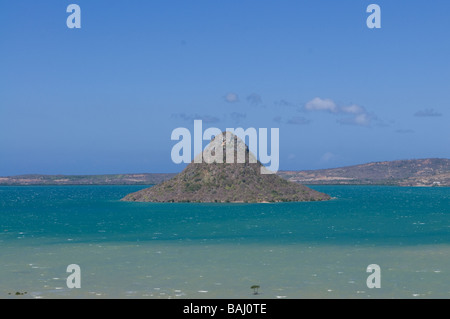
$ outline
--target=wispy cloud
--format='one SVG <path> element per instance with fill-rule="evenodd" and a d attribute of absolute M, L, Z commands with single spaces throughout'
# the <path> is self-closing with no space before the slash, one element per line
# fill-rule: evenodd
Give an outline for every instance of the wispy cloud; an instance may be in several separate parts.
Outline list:
<path fill-rule="evenodd" d="M 367 113 L 364 107 L 354 104 L 348 106 L 344 106 L 339 109 L 341 111 L 339 112 L 350 114 L 360 114 Z"/>
<path fill-rule="evenodd" d="M 237 124 L 241 122 L 247 118 L 247 114 L 238 112 L 230 112 L 232 113 L 223 114 L 220 118 L 216 116 L 205 114 L 191 113 L 193 114 L 180 113 L 176 113 L 171 115 L 171 119 L 177 119 L 182 120 L 186 122 L 192 122 L 195 120 L 202 120 L 206 124 L 212 124 L 230 120 L 234 123 Z"/>
<path fill-rule="evenodd" d="M 395 130 L 395 133 L 404 134 L 410 134 L 415 132 L 414 130 L 410 129 L 399 129 Z"/>
<path fill-rule="evenodd" d="M 246 99 L 248 103 L 249 103 L 253 106 L 260 106 L 264 103 L 263 102 L 261 95 L 260 95 L 256 93 L 250 93 L 252 94 L 248 95 Z"/>
<path fill-rule="evenodd" d="M 338 123 L 346 125 L 366 126 L 370 126 L 370 125 L 375 118 L 375 117 L 367 113 L 362 113 L 360 114 L 356 114 L 352 116 L 340 119 L 337 120 Z"/>
<path fill-rule="evenodd" d="M 247 115 L 245 113 L 233 112 L 230 115 L 231 119 L 236 123 L 240 123 L 241 121 L 241 120 L 245 119 Z"/>
<path fill-rule="evenodd" d="M 421 110 L 415 113 L 414 116 L 419 117 L 439 117 L 443 115 L 443 114 L 438 112 L 431 108 L 432 109 L 429 109 Z"/>
<path fill-rule="evenodd" d="M 273 121 L 278 124 L 283 124 L 283 123 L 291 125 L 306 125 L 311 123 L 311 120 L 308 119 L 304 117 L 298 116 L 296 116 L 289 118 L 285 121 L 282 120 L 284 119 L 280 116 L 277 116 L 273 118 Z"/>
<path fill-rule="evenodd" d="M 320 159 L 320 162 L 325 163 L 327 163 L 336 159 L 336 155 L 334 153 L 330 152 L 327 152 L 323 154 Z"/>
<path fill-rule="evenodd" d="M 195 120 L 201 120 L 205 123 L 217 123 L 221 120 L 217 117 L 209 115 L 201 115 L 197 113 L 193 114 L 180 113 L 176 113 L 171 115 L 171 118 L 180 119 L 188 122 L 192 122 Z"/>
<path fill-rule="evenodd" d="M 281 116 L 277 116 L 273 118 L 273 121 L 276 123 L 281 124 L 282 122 L 282 117 Z"/>
<path fill-rule="evenodd" d="M 305 125 L 310 123 L 311 121 L 303 117 L 297 116 L 295 116 L 287 120 L 286 124 L 297 125 Z"/>
<path fill-rule="evenodd" d="M 278 106 L 285 107 L 297 107 L 299 106 L 295 103 L 288 101 L 284 99 L 280 99 L 282 100 L 275 101 L 274 104 L 274 105 L 278 107 Z"/>

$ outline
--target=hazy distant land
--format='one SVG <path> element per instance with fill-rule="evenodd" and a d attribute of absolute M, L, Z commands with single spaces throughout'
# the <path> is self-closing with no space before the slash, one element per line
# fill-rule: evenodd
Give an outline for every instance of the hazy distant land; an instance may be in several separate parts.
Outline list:
<path fill-rule="evenodd" d="M 430 159 L 419 159 L 379 162 L 336 168 L 315 170 L 295 171 L 279 171 L 278 175 L 286 179 L 303 184 L 316 185 L 332 184 L 337 185 L 386 185 L 409 186 L 450 186 L 450 159 L 428 158 Z M 158 184 L 170 179 L 177 175 L 176 173 L 143 173 L 138 174 L 94 175 L 23 175 L 4 177 L 0 177 L 0 185 L 18 185 L 136 185 L 149 185 Z"/>
<path fill-rule="evenodd" d="M 149 185 L 158 184 L 171 178 L 177 174 L 173 173 L 145 173 L 143 174 L 120 174 L 98 175 L 39 175 L 35 174 L 29 175 L 22 175 L 7 177 L 0 177 L 0 185 Z"/>
<path fill-rule="evenodd" d="M 328 169 L 300 171 L 280 171 L 279 175 L 286 179 L 304 184 L 328 184 L 343 185 L 347 184 L 358 185 L 385 185 L 408 186 L 450 186 L 450 159 L 428 158 L 430 159 L 420 159 L 377 162 L 359 165 Z"/>

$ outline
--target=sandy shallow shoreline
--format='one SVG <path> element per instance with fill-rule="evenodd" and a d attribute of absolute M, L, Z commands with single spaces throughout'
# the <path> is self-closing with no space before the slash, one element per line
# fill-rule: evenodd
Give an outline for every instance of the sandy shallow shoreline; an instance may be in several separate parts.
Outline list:
<path fill-rule="evenodd" d="M 10 245 L 2 248 L 2 258 L 5 262 L 0 275 L 2 279 L 1 298 L 49 298 L 53 299 L 66 298 L 155 298 L 159 299 L 216 298 L 268 299 L 291 298 L 449 298 L 450 294 L 447 284 L 450 280 L 450 261 L 444 259 L 450 254 L 450 245 L 429 245 L 405 247 L 324 246 L 302 245 L 264 245 L 256 244 L 242 245 L 194 243 L 187 245 L 174 242 L 165 245 L 151 243 L 129 244 L 100 243 L 92 244 L 21 245 Z M 383 272 L 382 289 L 368 289 L 365 283 L 367 276 L 365 268 L 373 259 L 379 263 Z M 82 289 L 68 289 L 66 283 L 68 274 L 65 267 L 71 263 L 79 263 L 82 273 Z M 254 284 L 261 285 L 260 294 L 255 296 L 250 288 Z M 15 295 L 15 292 L 27 292 L 23 295 Z"/>

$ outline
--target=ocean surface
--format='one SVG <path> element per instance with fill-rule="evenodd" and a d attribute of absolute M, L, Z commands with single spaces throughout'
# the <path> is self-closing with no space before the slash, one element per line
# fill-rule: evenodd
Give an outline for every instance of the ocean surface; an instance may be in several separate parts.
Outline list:
<path fill-rule="evenodd" d="M 0 187 L 0 298 L 241 298 L 245 299 L 272 298 L 450 298 L 450 188 L 436 188 L 368 186 L 312 186 L 317 190 L 327 193 L 336 198 L 326 202 L 253 204 L 168 204 L 120 202 L 120 197 L 148 186 L 35 186 L 29 187 Z M 66 271 L 69 264 L 78 264 L 81 270 L 81 288 L 68 289 L 66 280 L 70 274 Z M 369 275 L 365 268 L 372 264 L 380 265 L 381 272 L 381 288 L 368 288 L 366 281 Z M 252 285 L 260 285 L 259 295 L 253 295 Z M 16 297 L 16 291 L 24 294 Z"/>

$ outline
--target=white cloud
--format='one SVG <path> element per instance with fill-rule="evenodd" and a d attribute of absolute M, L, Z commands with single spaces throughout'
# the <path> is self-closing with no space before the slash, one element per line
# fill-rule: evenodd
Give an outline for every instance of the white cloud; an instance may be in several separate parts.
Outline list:
<path fill-rule="evenodd" d="M 234 103 L 239 102 L 239 96 L 235 93 L 230 92 L 228 93 L 224 96 L 225 101 L 229 103 Z"/>
<path fill-rule="evenodd" d="M 360 105 L 353 104 L 352 105 L 346 106 L 340 108 L 340 111 L 344 113 L 354 114 L 358 114 L 365 113 L 365 111 L 364 107 L 358 106 Z"/>
<path fill-rule="evenodd" d="M 304 109 L 308 111 L 326 111 L 334 113 L 338 111 L 338 109 L 335 103 L 330 99 L 322 99 L 318 97 L 317 97 L 312 100 L 306 103 Z"/>
<path fill-rule="evenodd" d="M 341 124 L 349 125 L 366 126 L 370 126 L 372 118 L 368 113 L 361 113 L 363 114 L 358 114 L 351 117 L 344 118 L 342 119 L 338 119 L 337 122 Z"/>
<path fill-rule="evenodd" d="M 333 100 L 329 99 L 324 99 L 317 97 L 305 104 L 303 109 L 309 111 L 326 111 L 333 114 L 340 116 L 347 115 L 347 117 L 338 119 L 337 122 L 341 124 L 349 125 L 366 126 L 371 126 L 372 121 L 376 120 L 380 122 L 375 115 L 371 114 L 362 106 L 355 104 L 344 106 L 338 106 Z"/>

